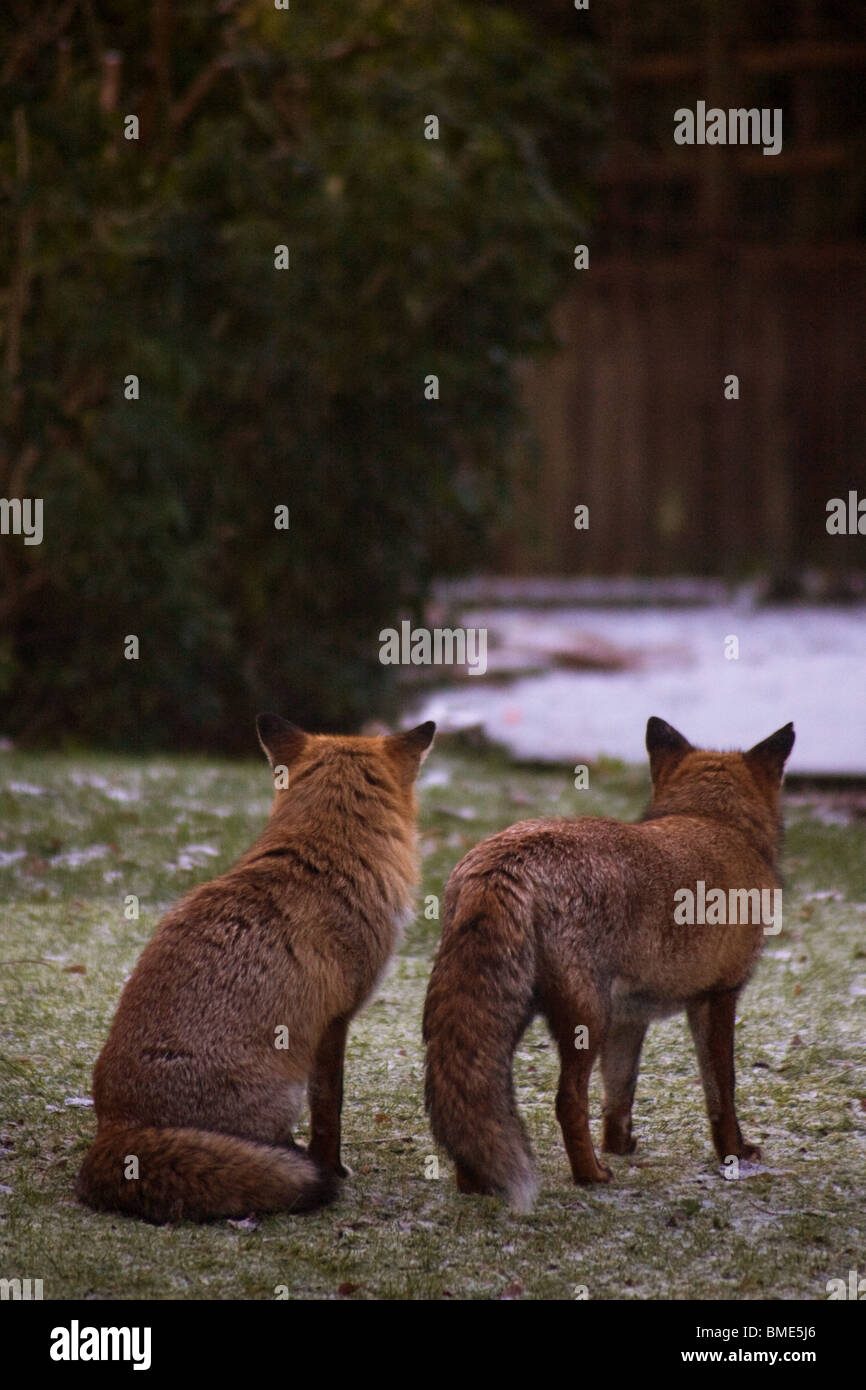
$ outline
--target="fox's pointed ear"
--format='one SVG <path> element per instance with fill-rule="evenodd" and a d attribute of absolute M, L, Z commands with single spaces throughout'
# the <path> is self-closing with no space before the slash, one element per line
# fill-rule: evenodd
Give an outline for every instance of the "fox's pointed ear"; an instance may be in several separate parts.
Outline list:
<path fill-rule="evenodd" d="M 794 745 L 795 735 L 793 723 L 789 722 L 744 754 L 747 761 L 768 771 L 775 780 L 780 783 L 783 775 L 785 763 Z"/>
<path fill-rule="evenodd" d="M 410 730 L 390 735 L 384 739 L 384 748 L 404 774 L 403 780 L 408 783 L 413 782 L 421 765 L 429 752 L 436 729 L 434 721 L 427 721 Z"/>
<path fill-rule="evenodd" d="M 257 716 L 256 725 L 259 742 L 272 767 L 279 765 L 287 766 L 297 758 L 305 745 L 307 736 L 300 728 L 272 713 L 264 713 Z"/>
<path fill-rule="evenodd" d="M 663 768 L 672 760 L 677 763 L 686 753 L 693 751 L 693 745 L 681 734 L 665 721 L 657 717 L 650 717 L 647 724 L 646 737 L 646 746 L 650 761 L 651 775 L 654 783 Z"/>

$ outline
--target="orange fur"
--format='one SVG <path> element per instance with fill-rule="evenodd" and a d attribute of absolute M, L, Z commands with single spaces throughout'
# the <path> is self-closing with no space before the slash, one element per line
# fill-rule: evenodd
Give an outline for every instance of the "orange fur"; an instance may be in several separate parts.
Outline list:
<path fill-rule="evenodd" d="M 343 1056 L 348 1024 L 376 987 L 411 908 L 417 875 L 415 776 L 434 736 L 432 723 L 400 735 L 347 738 L 306 734 L 274 715 L 258 720 L 260 741 L 274 769 L 288 768 L 288 788 L 276 792 L 269 822 L 256 844 L 226 874 L 195 889 L 164 918 L 125 987 L 107 1042 L 95 1066 L 93 1091 L 99 1131 L 80 1172 L 76 1194 L 92 1207 L 120 1210 L 155 1222 L 233 1216 L 279 1209 L 305 1210 L 331 1198 L 343 1169 L 340 1158 Z M 291 1135 L 309 1085 L 311 1140 L 307 1153 L 294 1146 Z"/>

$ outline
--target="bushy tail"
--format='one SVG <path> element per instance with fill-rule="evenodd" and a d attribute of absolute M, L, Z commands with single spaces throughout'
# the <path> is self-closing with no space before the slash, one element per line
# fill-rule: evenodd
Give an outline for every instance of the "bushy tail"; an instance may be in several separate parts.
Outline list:
<path fill-rule="evenodd" d="M 336 1183 L 301 1150 L 274 1147 L 219 1133 L 186 1128 L 120 1127 L 102 1128 L 85 1158 L 75 1190 L 79 1200 L 96 1209 L 119 1211 L 157 1224 L 186 1220 L 201 1221 L 228 1217 L 242 1219 L 252 1214 L 279 1210 L 304 1211 L 319 1206 L 333 1197 Z"/>
<path fill-rule="evenodd" d="M 489 872 L 482 880 L 470 877 L 446 893 L 442 940 L 429 983 L 424 1012 L 424 1038 L 427 1046 L 425 1096 L 433 1134 L 456 1162 L 458 1186 L 464 1191 L 503 1192 L 517 1210 L 530 1211 L 537 1189 L 529 1141 L 515 1105 L 512 1077 L 512 1055 L 530 1018 L 535 984 L 535 949 L 529 909 L 512 879 Z"/>

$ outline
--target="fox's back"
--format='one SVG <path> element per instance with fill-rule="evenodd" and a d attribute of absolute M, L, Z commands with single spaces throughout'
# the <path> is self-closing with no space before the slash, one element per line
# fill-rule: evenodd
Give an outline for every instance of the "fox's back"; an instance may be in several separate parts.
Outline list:
<path fill-rule="evenodd" d="M 322 1019 L 354 1014 L 371 994 L 392 953 L 411 900 L 416 874 L 415 802 L 392 777 L 376 741 L 308 736 L 308 747 L 294 771 L 296 787 L 284 803 L 279 793 L 270 821 L 257 841 L 229 871 L 193 890 L 165 915 L 124 988 L 110 1032 L 94 1071 L 94 1097 L 98 1111 L 120 1112 L 133 1097 L 137 1114 L 154 1112 L 167 1096 L 231 1089 L 231 1077 L 246 1076 L 245 1086 L 283 1073 L 290 1081 L 312 1067 Z"/>
<path fill-rule="evenodd" d="M 540 980 L 586 965 L 615 990 L 638 988 L 669 998 L 693 994 L 697 989 L 742 983 L 754 964 L 762 939 L 761 923 L 737 925 L 690 924 L 676 920 L 677 892 L 696 889 L 700 881 L 709 890 L 773 889 L 777 882 L 772 867 L 735 827 L 703 817 L 674 815 L 631 825 L 607 818 L 556 819 L 521 822 L 481 842 L 456 867 L 449 883 L 443 937 L 460 917 L 461 900 L 482 891 L 516 901 L 531 915 Z"/>

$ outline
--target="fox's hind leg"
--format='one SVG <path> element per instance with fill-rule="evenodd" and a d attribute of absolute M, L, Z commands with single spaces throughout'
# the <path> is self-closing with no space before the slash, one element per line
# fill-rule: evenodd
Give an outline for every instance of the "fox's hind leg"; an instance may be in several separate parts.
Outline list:
<path fill-rule="evenodd" d="M 637 1019 L 622 1019 L 612 1022 L 603 1043 L 601 1054 L 601 1069 L 604 1100 L 603 1150 L 617 1154 L 628 1154 L 634 1151 L 637 1142 L 632 1133 L 632 1109 L 638 1073 L 640 1056 L 647 1026 L 645 1021 Z"/>
<path fill-rule="evenodd" d="M 563 1001 L 549 1013 L 549 1022 L 559 1048 L 561 1067 L 556 1103 L 556 1110 L 575 1183 L 606 1182 L 613 1175 L 608 1167 L 599 1163 L 596 1157 L 589 1128 L 588 1097 L 589 1080 L 594 1062 L 603 1044 L 607 1021 L 601 1009 L 575 1004 L 570 1006 Z"/>
<path fill-rule="evenodd" d="M 698 1058 L 714 1143 L 720 1161 L 732 1156 L 748 1159 L 760 1158 L 760 1148 L 743 1140 L 735 1110 L 734 1027 L 738 990 L 734 989 L 706 996 L 687 1005 L 687 1015 Z"/>

